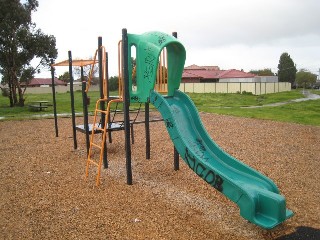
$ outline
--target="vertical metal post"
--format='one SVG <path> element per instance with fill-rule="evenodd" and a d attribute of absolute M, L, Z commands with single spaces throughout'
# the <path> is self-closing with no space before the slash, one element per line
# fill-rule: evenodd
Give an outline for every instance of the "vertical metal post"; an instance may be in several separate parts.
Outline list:
<path fill-rule="evenodd" d="M 52 83 L 52 87 L 53 103 L 54 116 L 55 126 L 55 132 L 57 138 L 58 136 L 58 126 L 57 119 L 56 102 L 55 90 L 54 73 L 54 67 L 52 66 L 54 63 L 52 58 L 51 61 L 51 71 Z"/>
<path fill-rule="evenodd" d="M 82 65 L 81 68 L 81 72 L 82 90 L 83 106 L 84 124 L 85 134 L 86 140 L 86 144 L 87 154 L 88 156 L 90 143 L 89 137 L 89 133 L 88 118 L 88 97 L 86 91 L 86 81 L 84 80 L 83 67 Z"/>
<path fill-rule="evenodd" d="M 99 79 L 100 95 L 100 99 L 102 99 L 104 98 L 103 89 L 103 73 L 102 56 L 102 37 L 98 37 L 98 49 L 99 73 Z M 104 126 L 105 118 L 105 114 L 101 114 L 101 121 L 102 129 Z M 101 110 L 105 110 L 105 102 L 102 101 L 101 100 L 100 105 Z"/>
<path fill-rule="evenodd" d="M 174 148 L 174 169 L 175 171 L 179 170 L 179 154 L 175 147 Z"/>
<path fill-rule="evenodd" d="M 73 81 L 72 64 L 72 56 L 71 51 L 68 51 L 69 68 L 70 86 L 71 105 L 72 117 L 73 136 L 74 144 L 74 149 L 77 149 L 76 129 L 75 116 L 74 99 Z"/>
<path fill-rule="evenodd" d="M 129 85 L 128 52 L 128 42 L 127 29 L 122 29 L 122 55 L 123 53 L 122 60 L 123 83 L 124 89 L 124 115 L 125 141 L 126 159 L 127 181 L 127 185 L 132 185 L 132 176 L 131 155 L 130 133 L 130 121 L 129 110 L 130 102 Z"/>
<path fill-rule="evenodd" d="M 175 147 L 174 145 L 174 170 L 179 170 L 179 154 L 176 148 Z M 172 34 L 176 39 L 177 37 L 177 32 L 173 32 Z"/>
<path fill-rule="evenodd" d="M 110 97 L 109 82 L 109 78 L 108 63 L 108 54 L 106 51 L 106 78 L 107 82 L 106 80 L 107 95 L 107 99 L 108 99 L 107 103 L 111 100 L 109 99 Z M 112 143 L 112 136 L 111 131 L 108 131 L 109 144 L 110 143 Z M 108 119 L 109 119 L 108 123 L 109 125 L 108 127 L 110 127 L 110 124 L 109 124 L 110 120 L 110 113 L 109 111 Z"/>
<path fill-rule="evenodd" d="M 149 106 L 149 102 L 146 102 L 145 105 L 145 132 L 146 148 L 146 159 L 150 159 L 150 122 L 149 111 L 150 113 Z"/>
<path fill-rule="evenodd" d="M 172 36 L 176 38 L 178 38 L 177 33 L 178 32 L 172 32 Z"/>
<path fill-rule="evenodd" d="M 108 105 L 109 97 L 108 78 L 108 53 L 106 53 L 105 72 L 106 70 L 105 74 L 106 84 L 107 103 Z M 107 148 L 106 137 L 105 139 L 104 145 L 103 160 L 104 168 L 108 168 L 107 150 Z M 108 117 L 108 119 L 110 119 L 110 115 L 108 116 L 106 116 L 104 113 L 104 119 L 102 120 L 105 120 L 105 117 Z M 105 111 L 105 102 L 103 102 L 103 108 Z M 103 82 L 102 80 L 102 87 L 104 86 Z M 103 87 L 102 90 L 102 95 L 104 95 L 103 92 Z M 101 47 L 102 45 L 102 40 L 101 42 Z M 102 53 L 101 51 L 101 57 L 102 55 L 103 51 Z M 102 75 L 102 79 L 103 81 L 103 76 Z M 109 120 L 108 122 L 107 124 L 109 124 Z M 106 126 L 107 128 L 110 126 Z M 110 133 L 110 131 L 107 132 Z M 101 50 L 102 52 L 102 47 Z M 100 93 L 101 95 L 101 90 Z M 101 60 L 102 62 L 102 59 Z M 101 65 L 102 67 L 102 64 Z"/>

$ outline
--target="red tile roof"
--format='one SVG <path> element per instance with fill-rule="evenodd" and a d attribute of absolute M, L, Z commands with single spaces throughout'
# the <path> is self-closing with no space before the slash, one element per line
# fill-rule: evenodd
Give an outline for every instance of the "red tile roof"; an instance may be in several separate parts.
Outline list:
<path fill-rule="evenodd" d="M 200 76 L 190 72 L 184 71 L 182 75 L 182 78 L 198 78 L 196 79 L 201 78 L 203 77 Z"/>
<path fill-rule="evenodd" d="M 187 67 L 185 67 L 185 69 L 190 70 L 220 70 L 218 66 L 198 66 L 194 64 L 192 65 L 191 65 Z"/>
<path fill-rule="evenodd" d="M 246 72 L 234 69 L 226 70 L 220 70 L 219 67 L 213 66 L 202 66 L 192 65 L 185 68 L 184 69 L 183 73 L 182 78 L 187 78 L 192 79 L 190 78 L 205 79 L 216 79 L 237 78 L 251 78 L 255 76 L 254 74 L 250 73 L 246 73 Z"/>
<path fill-rule="evenodd" d="M 52 79 L 50 78 L 33 78 L 28 85 L 29 86 L 34 86 L 47 85 L 51 85 L 52 83 Z M 67 83 L 56 78 L 55 77 L 54 83 L 55 81 L 55 85 L 67 85 Z M 23 84 L 22 84 L 20 85 L 25 85 Z"/>
<path fill-rule="evenodd" d="M 230 70 L 223 71 L 220 75 L 219 79 L 220 78 L 247 78 L 251 78 L 255 77 L 255 74 L 249 73 L 242 71 L 234 69 L 230 69 Z"/>
<path fill-rule="evenodd" d="M 192 65 L 191 65 L 187 67 L 183 68 L 186 70 L 204 70 L 205 68 L 198 66 L 194 64 Z"/>

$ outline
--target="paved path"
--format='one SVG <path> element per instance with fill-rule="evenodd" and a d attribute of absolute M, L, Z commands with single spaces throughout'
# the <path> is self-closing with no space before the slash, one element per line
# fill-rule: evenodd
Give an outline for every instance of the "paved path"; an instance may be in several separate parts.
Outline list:
<path fill-rule="evenodd" d="M 287 104 L 295 102 L 301 102 L 305 101 L 314 100 L 320 99 L 320 95 L 316 94 L 314 94 L 307 90 L 302 90 L 302 94 L 306 97 L 303 98 L 295 99 L 284 102 L 273 103 L 271 104 L 267 104 L 259 106 L 252 106 L 240 107 L 243 108 L 254 108 L 269 107 L 278 106 Z M 319 93 L 320 94 L 320 90 Z"/>

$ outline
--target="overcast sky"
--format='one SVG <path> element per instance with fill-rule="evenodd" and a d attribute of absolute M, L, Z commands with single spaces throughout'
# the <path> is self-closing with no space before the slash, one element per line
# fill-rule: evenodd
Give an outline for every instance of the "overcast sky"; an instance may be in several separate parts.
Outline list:
<path fill-rule="evenodd" d="M 320 66 L 320 0 L 208 0 L 184 1 L 164 0 L 160 1 L 144 0 L 53 0 L 39 0 L 38 10 L 33 15 L 33 20 L 40 29 L 46 34 L 55 36 L 58 52 L 57 62 L 68 59 L 68 51 L 71 50 L 73 58 L 83 59 L 92 58 L 97 47 L 98 38 L 100 35 L 109 55 L 109 76 L 117 76 L 117 43 L 121 39 L 122 29 L 126 28 L 129 33 L 140 34 L 150 31 L 160 31 L 170 34 L 176 30 L 178 37 L 186 49 L 187 57 L 185 67 L 192 64 L 218 66 L 222 69 L 235 69 L 247 71 L 268 68 L 276 73 L 280 55 L 284 52 L 288 53 L 296 64 L 298 69 L 304 68 L 318 75 Z M 56 67 L 57 75 L 62 74 L 68 68 Z M 42 72 L 41 77 L 50 77 L 50 72 Z"/>

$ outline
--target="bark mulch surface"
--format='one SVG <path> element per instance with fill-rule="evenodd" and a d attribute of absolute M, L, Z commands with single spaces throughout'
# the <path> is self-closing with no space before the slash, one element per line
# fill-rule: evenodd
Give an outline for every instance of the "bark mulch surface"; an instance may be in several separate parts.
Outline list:
<path fill-rule="evenodd" d="M 201 118 L 210 135 L 225 151 L 269 177 L 274 181 L 287 201 L 287 207 L 295 212 L 294 216 L 272 230 L 265 230 L 250 223 L 241 217 L 237 205 L 211 187 L 200 178 L 181 160 L 179 171 L 173 171 L 173 146 L 163 122 L 151 122 L 151 159 L 145 159 L 145 145 L 144 124 L 134 125 L 135 142 L 132 146 L 132 160 L 133 184 L 127 186 L 124 138 L 124 131 L 113 132 L 113 141 L 108 147 L 109 169 L 102 169 L 100 187 L 95 186 L 96 168 L 92 164 L 87 181 L 85 177 L 86 153 L 84 134 L 77 132 L 78 149 L 73 149 L 71 118 L 58 118 L 59 137 L 55 137 L 54 120 L 50 119 L 0 122 L 0 239 L 234 239 L 320 239 L 320 127 L 200 113 Z M 82 118 L 76 118 L 77 123 L 81 124 Z"/>

